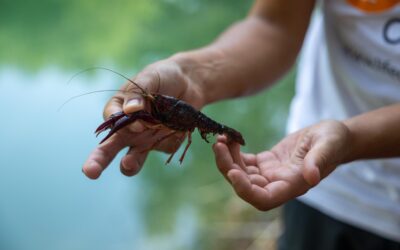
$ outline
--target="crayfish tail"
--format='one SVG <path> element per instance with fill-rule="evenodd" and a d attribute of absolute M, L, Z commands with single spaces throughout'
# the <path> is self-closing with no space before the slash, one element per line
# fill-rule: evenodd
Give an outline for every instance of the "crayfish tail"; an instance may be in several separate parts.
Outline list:
<path fill-rule="evenodd" d="M 245 145 L 245 141 L 242 136 L 241 133 L 229 127 L 225 126 L 224 129 L 223 133 L 227 135 L 228 139 L 230 139 L 238 143 L 243 146 Z"/>

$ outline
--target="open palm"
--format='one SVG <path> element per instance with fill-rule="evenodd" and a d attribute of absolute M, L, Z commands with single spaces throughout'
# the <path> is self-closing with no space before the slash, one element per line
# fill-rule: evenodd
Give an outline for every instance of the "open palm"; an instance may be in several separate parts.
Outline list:
<path fill-rule="evenodd" d="M 299 131 L 286 137 L 269 151 L 265 151 L 257 154 L 246 154 L 240 152 L 240 146 L 235 143 L 227 142 L 225 137 L 219 137 L 217 142 L 214 146 L 214 150 L 217 164 L 222 174 L 226 177 L 233 187 L 238 196 L 260 210 L 267 210 L 276 207 L 293 198 L 303 194 L 334 170 L 344 156 L 348 139 L 348 130 L 342 123 L 333 121 L 321 123 Z"/>

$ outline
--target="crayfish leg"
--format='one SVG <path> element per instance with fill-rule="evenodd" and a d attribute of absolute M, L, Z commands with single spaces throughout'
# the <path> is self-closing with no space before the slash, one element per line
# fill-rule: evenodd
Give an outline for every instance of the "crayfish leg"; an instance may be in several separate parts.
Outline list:
<path fill-rule="evenodd" d="M 176 150 L 172 153 L 171 153 L 169 157 L 165 163 L 165 165 L 169 164 L 175 154 L 177 150 Z"/>
<path fill-rule="evenodd" d="M 171 153 L 165 164 L 166 164 L 167 166 L 168 162 L 169 164 L 175 154 L 179 148 L 179 147 L 180 146 L 176 147 L 175 151 Z M 184 138 L 186 134 L 187 133 L 183 133 L 181 137 L 182 138 L 178 138 L 180 139 L 176 141 L 179 143 L 181 143 L 178 141 L 184 139 Z"/>
<path fill-rule="evenodd" d="M 185 147 L 184 151 L 179 160 L 180 164 L 182 164 L 183 160 L 188 149 L 192 142 L 192 138 L 191 136 L 192 132 L 189 132 L 188 135 L 188 141 L 186 146 Z"/>

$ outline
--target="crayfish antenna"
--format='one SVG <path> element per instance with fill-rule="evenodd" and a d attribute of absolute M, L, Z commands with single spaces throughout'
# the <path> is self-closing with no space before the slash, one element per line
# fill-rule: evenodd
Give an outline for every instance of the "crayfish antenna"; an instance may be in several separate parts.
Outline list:
<path fill-rule="evenodd" d="M 76 73 L 68 80 L 67 84 L 68 84 L 74 79 L 78 76 L 88 71 L 95 70 L 104 70 L 112 72 L 115 74 L 116 74 L 129 81 L 130 82 L 142 92 L 140 93 L 144 96 L 147 95 L 147 92 L 138 84 L 129 78 L 122 74 L 118 72 L 108 68 L 97 66 L 95 67 L 91 67 L 80 71 Z"/>

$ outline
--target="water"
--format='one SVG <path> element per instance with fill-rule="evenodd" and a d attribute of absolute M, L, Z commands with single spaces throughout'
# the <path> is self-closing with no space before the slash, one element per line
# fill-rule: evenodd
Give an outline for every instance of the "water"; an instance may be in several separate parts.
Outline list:
<path fill-rule="evenodd" d="M 80 98 L 68 104 L 58 113 L 57 108 L 71 96 L 95 90 L 87 81 L 96 82 L 95 89 L 109 89 L 115 86 L 115 77 L 100 73 L 90 79 L 83 76 L 75 80 L 69 85 L 65 84 L 70 75 L 51 68 L 43 70 L 36 75 L 29 75 L 12 68 L 5 68 L 0 71 L 0 111 L 2 115 L 0 130 L 0 249 L 135 249 L 144 243 L 143 220 L 140 215 L 139 206 L 135 206 L 135 200 L 141 201 L 143 192 L 137 192 L 141 179 L 134 180 L 123 177 L 119 172 L 118 160 L 114 162 L 98 181 L 93 181 L 86 178 L 81 171 L 81 166 L 89 152 L 98 142 L 93 133 L 94 129 L 102 120 L 101 114 L 103 105 L 110 94 L 96 94 Z"/>

